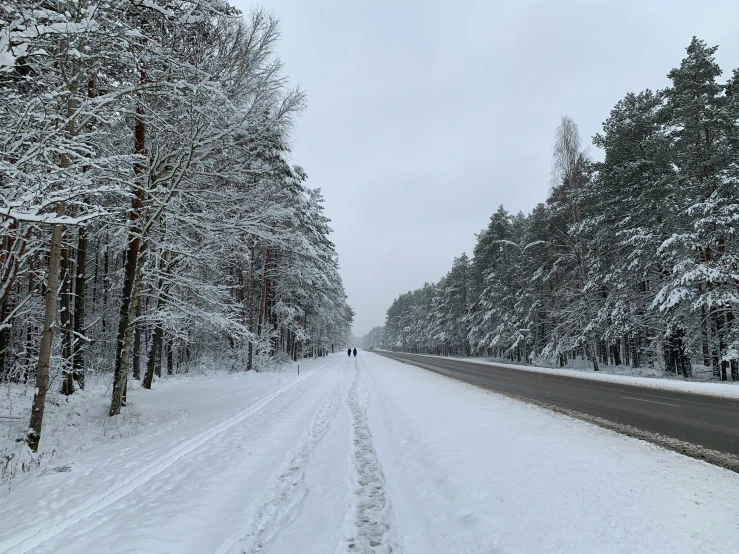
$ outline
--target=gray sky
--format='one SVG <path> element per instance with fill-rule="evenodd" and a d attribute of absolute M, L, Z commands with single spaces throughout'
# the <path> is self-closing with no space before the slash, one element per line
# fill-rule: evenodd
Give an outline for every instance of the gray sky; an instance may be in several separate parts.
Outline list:
<path fill-rule="evenodd" d="M 511 212 L 527 211 L 546 198 L 554 133 L 561 115 L 568 114 L 578 123 L 584 143 L 588 145 L 616 102 L 628 92 L 665 87 L 667 71 L 679 64 L 693 35 L 720 47 L 717 56 L 726 77 L 739 63 L 739 4 L 736 0 L 686 1 L 472 1 L 269 0 L 259 3 L 281 19 L 282 39 L 277 49 L 291 82 L 308 92 L 308 108 L 294 130 L 293 162 L 305 167 L 311 187 L 321 187 L 333 228 L 345 286 L 356 315 L 353 333 L 359 337 L 384 322 L 386 309 L 398 294 L 440 278 L 463 251 L 471 254 L 475 237 L 501 203 Z M 246 13 L 255 3 L 247 0 L 234 1 Z M 601 157 L 593 146 L 590 154 Z"/>

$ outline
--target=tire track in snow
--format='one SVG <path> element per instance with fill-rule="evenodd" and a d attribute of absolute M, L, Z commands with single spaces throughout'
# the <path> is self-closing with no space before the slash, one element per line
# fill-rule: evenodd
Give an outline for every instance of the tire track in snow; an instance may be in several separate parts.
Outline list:
<path fill-rule="evenodd" d="M 347 400 L 352 414 L 353 440 L 352 448 L 355 474 L 355 509 L 354 520 L 350 527 L 351 531 L 347 534 L 346 543 L 349 552 L 355 552 L 363 554 L 388 554 L 399 550 L 393 546 L 389 536 L 391 516 L 385 493 L 384 486 L 385 481 L 373 443 L 367 415 L 367 393 L 364 389 L 361 398 L 358 392 L 360 385 L 360 371 L 355 357 L 355 375 Z"/>
<path fill-rule="evenodd" d="M 127 476 L 105 491 L 91 496 L 84 502 L 64 515 L 44 524 L 43 528 L 33 527 L 0 541 L 0 552 L 7 554 L 25 554 L 45 542 L 57 536 L 70 527 L 110 506 L 156 477 L 183 457 L 192 452 L 214 437 L 246 419 L 266 406 L 271 402 L 318 371 L 322 366 L 284 385 L 233 417 L 187 440 L 180 442 L 177 446 L 158 456 L 141 468 Z"/>
<path fill-rule="evenodd" d="M 247 533 L 231 539 L 215 551 L 219 554 L 241 554 L 265 551 L 270 547 L 281 531 L 293 522 L 300 515 L 308 490 L 305 480 L 306 474 L 306 467 L 335 417 L 341 404 L 342 386 L 346 371 L 343 365 L 340 374 L 326 399 L 319 407 L 308 428 L 299 440 L 298 445 L 282 464 L 281 469 L 268 488 L 264 500 L 246 526 Z"/>

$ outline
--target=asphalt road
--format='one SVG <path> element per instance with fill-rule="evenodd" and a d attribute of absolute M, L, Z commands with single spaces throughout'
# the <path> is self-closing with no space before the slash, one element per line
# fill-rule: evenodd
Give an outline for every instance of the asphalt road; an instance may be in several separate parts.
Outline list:
<path fill-rule="evenodd" d="M 739 401 L 730 399 L 582 379 L 578 378 L 517 370 L 501 364 L 490 365 L 461 360 L 400 353 L 374 352 L 458 379 L 574 411 L 598 417 L 714 450 L 739 456 Z"/>

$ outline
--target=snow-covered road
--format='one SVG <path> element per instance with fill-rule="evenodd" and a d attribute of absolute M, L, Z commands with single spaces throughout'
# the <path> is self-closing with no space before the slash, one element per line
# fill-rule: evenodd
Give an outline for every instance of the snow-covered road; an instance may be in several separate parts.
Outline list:
<path fill-rule="evenodd" d="M 362 351 L 357 359 L 341 354 L 303 364 L 300 377 L 293 374 L 228 375 L 181 381 L 161 394 L 149 393 L 142 402 L 157 402 L 162 410 L 187 411 L 187 416 L 149 431 L 64 460 L 71 470 L 25 479 L 0 499 L 0 552 L 90 553 L 127 552 L 178 553 L 359 553 L 625 552 L 736 552 L 739 538 L 736 502 L 739 497 L 739 475 L 630 438 L 413 367 Z"/>

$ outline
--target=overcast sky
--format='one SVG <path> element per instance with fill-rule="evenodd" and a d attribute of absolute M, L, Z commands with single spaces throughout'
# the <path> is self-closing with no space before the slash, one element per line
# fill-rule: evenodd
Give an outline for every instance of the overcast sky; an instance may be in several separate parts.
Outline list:
<path fill-rule="evenodd" d="M 628 92 L 665 87 L 667 71 L 679 64 L 693 35 L 720 47 L 717 56 L 726 77 L 739 65 L 739 1 L 553 1 L 270 0 L 259 3 L 281 19 L 282 38 L 277 48 L 290 81 L 307 92 L 309 106 L 294 130 L 292 161 L 306 169 L 311 187 L 321 187 L 334 231 L 344 285 L 356 314 L 353 332 L 358 337 L 384 322 L 386 309 L 397 295 L 442 277 L 461 252 L 472 253 L 475 237 L 501 203 L 511 212 L 528 211 L 547 196 L 554 133 L 561 115 L 568 114 L 578 123 L 584 143 L 588 145 L 616 102 Z M 238 0 L 234 3 L 247 13 L 254 2 Z M 601 157 L 593 146 L 590 155 Z"/>

